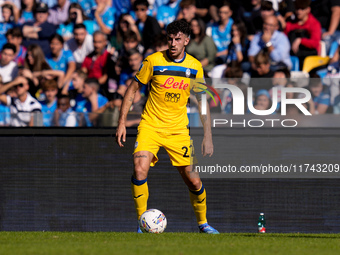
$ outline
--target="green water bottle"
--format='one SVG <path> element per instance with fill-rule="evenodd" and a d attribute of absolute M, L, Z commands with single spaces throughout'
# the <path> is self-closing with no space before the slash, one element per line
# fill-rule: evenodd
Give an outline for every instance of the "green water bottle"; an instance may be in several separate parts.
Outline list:
<path fill-rule="evenodd" d="M 265 218 L 264 213 L 260 213 L 260 215 L 258 221 L 258 233 L 265 233 L 266 231 L 266 222 Z"/>

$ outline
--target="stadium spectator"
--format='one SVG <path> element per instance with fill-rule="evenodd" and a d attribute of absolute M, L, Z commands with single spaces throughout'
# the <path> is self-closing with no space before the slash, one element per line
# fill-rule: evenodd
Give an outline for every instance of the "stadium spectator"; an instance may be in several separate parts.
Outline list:
<path fill-rule="evenodd" d="M 67 20 L 69 16 L 68 12 L 70 4 L 70 1 L 68 0 L 57 0 L 57 4 L 50 9 L 49 12 L 48 22 L 57 26 L 63 23 Z"/>
<path fill-rule="evenodd" d="M 85 57 L 89 54 L 94 50 L 93 43 L 93 39 L 92 35 L 88 34 L 86 28 L 87 27 L 83 24 L 77 24 L 74 26 L 73 33 L 73 38 L 69 39 L 65 44 L 65 50 L 70 50 L 72 53 L 75 60 L 77 69 L 80 68 L 85 59 Z"/>
<path fill-rule="evenodd" d="M 7 31 L 6 36 L 8 42 L 15 45 L 16 47 L 16 52 L 14 60 L 17 64 L 19 67 L 24 65 L 24 62 L 26 54 L 27 49 L 23 46 L 21 44 L 23 39 L 23 35 L 21 29 L 18 27 L 14 27 L 16 28 L 10 29 Z"/>
<path fill-rule="evenodd" d="M 29 81 L 26 77 L 18 76 L 15 80 L 7 84 L 0 87 L 0 101 L 10 107 L 11 116 L 10 123 L 11 126 L 20 127 L 29 126 L 33 126 L 35 117 L 39 117 L 40 116 L 35 114 L 38 112 L 41 112 L 41 106 L 39 102 L 31 96 L 29 92 L 28 93 L 29 87 Z M 3 93 L 12 87 L 16 88 L 17 97 L 12 97 Z"/>
<path fill-rule="evenodd" d="M 255 66 L 254 64 L 255 69 L 252 70 L 251 80 L 249 86 L 253 88 L 255 92 L 256 92 L 261 89 L 265 89 L 269 91 L 272 87 L 272 80 L 267 78 L 271 78 L 274 76 L 274 72 L 270 69 L 271 61 L 270 63 L 270 58 L 268 52 L 262 51 L 261 51 L 255 56 L 254 61 Z"/>
<path fill-rule="evenodd" d="M 323 85 L 320 76 L 316 74 L 312 74 L 309 80 L 309 84 L 307 88 L 308 89 L 310 90 L 313 100 L 315 108 L 315 110 L 314 114 L 325 114 L 330 106 L 330 97 L 328 87 Z"/>
<path fill-rule="evenodd" d="M 3 20 L 0 24 L 0 48 L 7 42 L 6 35 L 7 30 L 8 30 L 14 27 L 15 26 L 13 12 L 13 6 L 7 3 L 3 5 L 2 6 L 2 10 L 1 8 L 3 19 Z"/>
<path fill-rule="evenodd" d="M 140 43 L 137 38 L 137 35 L 132 31 L 127 31 L 123 36 L 123 47 L 119 52 L 115 51 L 114 55 L 116 59 L 119 58 L 121 65 L 122 69 L 127 69 L 129 68 L 128 57 L 129 59 L 128 51 L 132 49 L 137 49 L 143 56 L 144 50 L 144 48 Z M 149 49 L 146 53 L 147 55 L 153 49 Z"/>
<path fill-rule="evenodd" d="M 277 2 L 272 0 L 274 10 L 279 12 L 284 18 L 285 20 L 294 14 L 294 5 L 293 0 L 282 0 L 281 2 L 275 3 Z"/>
<path fill-rule="evenodd" d="M 35 0 L 21 0 L 20 19 L 19 17 L 18 24 L 20 24 L 21 25 L 29 21 L 34 21 L 34 11 L 36 7 L 37 3 Z"/>
<path fill-rule="evenodd" d="M 137 72 L 142 64 L 143 56 L 137 49 L 133 48 L 134 49 L 130 49 L 127 53 L 128 57 L 128 63 L 129 65 L 127 69 L 123 69 L 120 78 L 118 90 L 117 92 L 123 97 L 124 97 L 126 89 L 127 89 L 126 82 L 128 80 L 133 77 Z M 144 94 L 145 96 L 146 90 L 145 86 L 143 87 L 142 88 L 142 94 Z"/>
<path fill-rule="evenodd" d="M 295 15 L 296 19 L 292 21 L 287 21 L 286 27 L 284 31 L 288 37 L 290 41 L 291 45 L 291 54 L 293 54 L 299 58 L 301 67 L 303 63 L 305 57 L 312 55 L 317 55 L 320 46 L 321 34 L 321 26 L 319 22 L 310 12 L 311 11 L 310 4 L 310 0 L 295 0 Z"/>
<path fill-rule="evenodd" d="M 226 60 L 228 52 L 228 47 L 231 41 L 231 31 L 234 20 L 230 17 L 232 16 L 232 12 L 231 7 L 229 2 L 224 2 L 220 8 L 219 7 L 218 14 L 220 19 L 218 23 L 214 23 L 209 27 L 207 29 L 207 35 L 211 36 L 217 48 L 216 59 L 216 64 L 222 64 L 226 62 Z"/>
<path fill-rule="evenodd" d="M 320 22 L 322 29 L 322 39 L 326 45 L 326 52 L 328 53 L 332 42 L 336 41 L 340 39 L 340 23 L 339 25 L 340 19 L 340 1 L 336 0 L 321 0 L 317 1 L 311 1 L 311 12 L 316 19 Z"/>
<path fill-rule="evenodd" d="M 270 16 L 274 16 L 277 18 L 278 22 L 278 30 L 282 32 L 286 25 L 286 21 L 285 20 L 279 12 L 275 11 L 273 7 L 273 3 L 270 1 L 263 1 L 261 5 L 261 13 L 262 21 L 264 22 L 265 19 Z"/>
<path fill-rule="evenodd" d="M 206 35 L 205 30 L 206 30 L 204 21 L 199 18 L 194 18 L 191 22 L 191 26 L 192 34 L 191 39 L 187 47 L 186 46 L 186 51 L 200 61 L 205 72 L 209 72 L 214 66 L 215 58 L 217 50 L 212 38 Z"/>
<path fill-rule="evenodd" d="M 238 9 L 237 16 L 236 14 L 237 20 L 241 21 L 246 25 L 248 38 L 251 41 L 254 35 L 262 30 L 262 23 L 263 23 L 261 15 L 261 0 L 251 0 L 251 5 L 241 5 Z"/>
<path fill-rule="evenodd" d="M 70 105 L 70 99 L 68 95 L 59 95 L 58 98 L 57 104 L 58 108 L 56 110 L 53 119 L 54 117 L 54 124 L 55 126 L 64 127 L 76 127 L 78 126 L 77 122 L 77 118 L 76 114 L 72 109 Z"/>
<path fill-rule="evenodd" d="M 17 77 L 18 73 L 18 68 L 17 64 L 13 61 L 15 57 L 16 50 L 16 46 L 10 43 L 6 43 L 3 47 L 1 52 L 0 69 L 0 75 L 2 79 L 2 83 L 6 83 L 12 81 Z"/>
<path fill-rule="evenodd" d="M 85 57 L 85 59 L 82 65 L 82 70 L 86 73 L 87 73 L 89 78 L 94 78 L 98 79 L 99 84 L 105 84 L 107 80 L 107 61 L 111 56 L 111 55 L 106 49 L 108 43 L 106 34 L 100 31 L 96 31 L 93 36 L 93 41 L 94 51 Z"/>
<path fill-rule="evenodd" d="M 248 53 L 250 63 L 253 65 L 253 69 L 255 69 L 254 64 L 254 60 L 255 56 L 262 50 L 267 50 L 271 59 L 271 68 L 274 70 L 285 67 L 291 68 L 292 65 L 290 57 L 290 44 L 288 39 L 286 35 L 278 30 L 278 19 L 274 16 L 269 16 L 265 18 L 263 25 L 263 31 L 255 35 L 253 39 L 250 44 L 250 47 Z"/>
<path fill-rule="evenodd" d="M 64 72 L 57 70 L 52 70 L 51 68 L 45 59 L 45 55 L 39 45 L 33 44 L 28 47 L 24 65 L 24 69 L 22 70 L 22 74 L 26 77 L 31 79 L 35 86 L 30 86 L 30 93 L 35 96 L 40 87 L 40 84 L 43 80 L 56 78 L 58 81 L 58 85 L 60 89 L 62 86 L 62 81 L 64 77 Z"/>
<path fill-rule="evenodd" d="M 232 35 L 231 42 L 228 47 L 228 53 L 226 63 L 216 66 L 211 70 L 210 75 L 211 78 L 222 78 L 223 74 L 227 69 L 227 67 L 236 66 L 242 65 L 242 70 L 249 72 L 250 70 L 250 65 L 248 61 L 247 63 L 248 58 L 247 54 L 249 46 L 249 42 L 247 38 L 246 30 L 245 26 L 243 22 L 238 22 L 233 24 L 232 29 Z"/>
<path fill-rule="evenodd" d="M 272 105 L 272 101 L 270 95 L 268 91 L 264 89 L 261 89 L 256 93 L 254 103 L 254 108 L 257 110 L 266 110 L 270 109 Z"/>
<path fill-rule="evenodd" d="M 69 5 L 68 14 L 68 18 L 65 22 L 65 23 L 59 25 L 59 27 L 56 32 L 62 36 L 66 42 L 69 39 L 73 37 L 73 35 L 74 29 L 77 24 L 84 24 L 86 28 L 87 33 L 91 35 L 94 33 L 94 22 L 86 17 L 81 7 L 78 3 L 73 3 Z"/>
<path fill-rule="evenodd" d="M 111 33 L 114 27 L 115 19 L 115 9 L 111 8 L 109 4 L 110 0 L 95 0 L 97 5 L 92 11 L 90 17 L 94 22 L 95 24 L 95 30 L 99 30 L 108 35 Z"/>
<path fill-rule="evenodd" d="M 192 19 L 196 17 L 196 9 L 197 11 L 196 5 L 196 1 L 194 0 L 182 0 L 180 3 L 180 12 L 178 16 L 179 19 L 183 19 L 189 23 L 190 23 Z"/>
<path fill-rule="evenodd" d="M 65 84 L 70 82 L 72 74 L 76 69 L 76 63 L 71 51 L 63 49 L 64 41 L 62 37 L 58 34 L 55 34 L 50 40 L 51 54 L 46 56 L 46 59 L 50 67 L 54 70 L 58 70 L 62 71 L 66 74 L 65 75 L 62 81 L 61 80 L 62 87 L 66 85 Z"/>
<path fill-rule="evenodd" d="M 99 116 L 98 113 L 102 113 L 107 107 L 108 106 L 105 106 L 108 102 L 107 98 L 98 93 L 100 86 L 97 79 L 93 78 L 87 78 L 84 83 L 83 90 L 83 97 L 86 98 L 86 103 L 83 105 L 77 105 L 76 108 L 76 112 L 84 113 L 85 120 L 86 124 L 86 126 L 95 126 L 97 120 Z"/>
<path fill-rule="evenodd" d="M 120 16 L 118 20 L 118 23 L 116 27 L 113 31 L 112 35 L 110 38 L 110 42 L 111 46 L 115 48 L 116 52 L 123 48 L 123 36 L 124 34 L 129 32 L 130 31 L 134 32 L 137 36 L 137 40 L 141 43 L 142 39 L 137 26 L 136 25 L 134 20 L 130 14 L 125 13 Z"/>
<path fill-rule="evenodd" d="M 136 0 L 134 3 L 134 10 L 136 14 L 137 20 L 136 24 L 142 36 L 142 40 L 144 48 L 144 53 L 149 49 L 152 47 L 153 40 L 157 35 L 161 34 L 161 29 L 157 21 L 154 17 L 147 15 L 147 11 L 149 6 L 149 4 L 147 0 Z"/>
<path fill-rule="evenodd" d="M 38 44 L 42 49 L 45 55 L 48 55 L 50 52 L 49 42 L 49 38 L 57 32 L 55 26 L 47 21 L 48 17 L 48 6 L 44 3 L 38 3 L 36 9 L 34 10 L 34 14 L 35 20 L 24 23 L 22 29 L 24 37 L 23 44 L 27 49 L 30 44 Z"/>
<path fill-rule="evenodd" d="M 81 7 L 87 17 L 91 17 L 91 12 L 94 6 L 95 8 L 96 4 L 95 0 L 71 0 L 71 3 L 76 3 L 80 4 Z M 118 0 L 120 1 L 122 0 Z"/>
<path fill-rule="evenodd" d="M 42 90 L 44 94 L 46 100 L 40 101 L 42 108 L 41 110 L 43 115 L 43 125 L 47 127 L 49 127 L 53 125 L 53 120 L 54 112 L 56 111 L 57 107 L 57 103 L 58 85 L 56 81 L 54 80 L 45 80 L 42 84 Z"/>
<path fill-rule="evenodd" d="M 160 6 L 157 11 L 156 18 L 161 28 L 165 28 L 168 24 L 174 21 L 178 15 L 180 10 L 180 0 L 168 0 L 168 2 L 167 3 Z"/>
<path fill-rule="evenodd" d="M 85 105 L 86 101 L 86 99 L 82 96 L 84 83 L 87 77 L 87 74 L 85 73 L 80 69 L 79 69 L 73 73 L 72 78 L 72 88 L 64 92 L 63 90 L 62 94 L 66 94 L 69 95 L 70 99 L 70 104 L 73 110 L 74 110 L 80 105 Z"/>

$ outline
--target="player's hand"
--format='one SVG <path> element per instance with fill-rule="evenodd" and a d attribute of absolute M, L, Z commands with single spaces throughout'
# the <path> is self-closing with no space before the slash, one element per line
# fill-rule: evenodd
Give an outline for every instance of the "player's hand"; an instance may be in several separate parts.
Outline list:
<path fill-rule="evenodd" d="M 211 136 L 210 138 L 208 138 L 204 137 L 201 148 L 202 155 L 204 156 L 208 155 L 210 158 L 213 154 L 213 144 Z"/>
<path fill-rule="evenodd" d="M 116 132 L 116 141 L 120 147 L 124 147 L 123 143 L 121 143 L 126 141 L 126 128 L 124 124 L 120 124 L 119 122 Z"/>

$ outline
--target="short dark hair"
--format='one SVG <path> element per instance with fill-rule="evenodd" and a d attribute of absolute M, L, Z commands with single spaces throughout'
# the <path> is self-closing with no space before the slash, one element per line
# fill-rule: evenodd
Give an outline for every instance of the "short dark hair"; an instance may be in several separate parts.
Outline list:
<path fill-rule="evenodd" d="M 126 42 L 124 41 L 129 42 L 138 42 L 138 38 L 136 33 L 133 31 L 131 30 L 129 30 L 123 34 L 123 41 Z"/>
<path fill-rule="evenodd" d="M 58 100 L 65 98 L 69 100 L 70 100 L 70 96 L 65 94 L 59 94 L 58 96 Z"/>
<path fill-rule="evenodd" d="M 182 9 L 186 7 L 188 7 L 192 5 L 196 6 L 196 1 L 194 0 L 182 0 L 180 4 L 180 8 Z"/>
<path fill-rule="evenodd" d="M 310 6 L 311 2 L 310 0 L 295 0 L 294 4 L 295 6 L 295 10 L 301 9 L 305 9 Z"/>
<path fill-rule="evenodd" d="M 12 28 L 8 30 L 7 29 L 6 36 L 7 38 L 10 35 L 17 38 L 23 38 L 23 34 L 21 29 L 18 27 L 14 27 L 16 28 Z"/>
<path fill-rule="evenodd" d="M 269 1 L 263 1 L 261 5 L 261 10 L 268 11 L 274 10 L 273 7 L 273 3 Z"/>
<path fill-rule="evenodd" d="M 86 78 L 84 82 L 84 84 L 86 84 L 92 87 L 95 87 L 96 88 L 96 92 L 97 90 L 98 92 L 100 85 L 97 79 L 95 78 Z"/>
<path fill-rule="evenodd" d="M 133 5 L 134 10 L 136 10 L 136 9 L 138 5 L 142 5 L 146 7 L 147 9 L 149 6 L 149 2 L 146 0 L 136 0 Z"/>
<path fill-rule="evenodd" d="M 77 23 L 79 24 L 75 24 L 73 30 L 73 31 L 77 29 L 85 29 L 86 31 L 86 26 L 82 23 Z"/>
<path fill-rule="evenodd" d="M 285 76 L 285 78 L 290 78 L 291 76 L 289 69 L 286 67 L 282 68 L 279 68 L 279 69 L 275 71 L 275 73 L 278 72 L 280 72 L 284 74 Z"/>
<path fill-rule="evenodd" d="M 311 73 L 310 76 L 309 83 L 309 87 L 316 87 L 320 85 L 320 82 L 322 85 L 322 81 L 319 75 L 315 73 Z"/>
<path fill-rule="evenodd" d="M 13 50 L 14 54 L 16 53 L 16 46 L 15 45 L 10 43 L 7 43 L 3 45 L 2 50 L 2 51 L 6 49 L 10 49 Z"/>
<path fill-rule="evenodd" d="M 144 56 L 135 48 L 133 48 L 129 50 L 128 49 L 127 56 L 130 57 L 135 54 L 139 54 L 140 56 Z"/>
<path fill-rule="evenodd" d="M 190 36 L 191 32 L 191 29 L 189 24 L 184 20 L 178 20 L 174 21 L 168 25 L 166 30 L 168 35 L 172 34 L 175 35 L 181 32 L 187 36 Z"/>
<path fill-rule="evenodd" d="M 49 42 L 51 43 L 53 39 L 57 39 L 60 43 L 64 44 L 64 40 L 62 36 L 58 34 L 55 34 L 49 38 Z"/>

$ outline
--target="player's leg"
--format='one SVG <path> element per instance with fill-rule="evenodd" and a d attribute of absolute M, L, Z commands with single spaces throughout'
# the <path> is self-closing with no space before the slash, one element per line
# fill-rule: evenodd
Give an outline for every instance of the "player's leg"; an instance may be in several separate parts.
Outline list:
<path fill-rule="evenodd" d="M 206 211 L 207 213 L 206 196 L 206 192 L 204 187 L 199 176 L 197 172 L 192 172 L 190 166 L 177 166 L 177 168 L 184 181 L 189 188 L 190 200 L 199 226 L 200 232 L 204 233 L 215 234 L 220 233 L 207 223 Z"/>
<path fill-rule="evenodd" d="M 151 152 L 147 151 L 139 151 L 134 154 L 134 169 L 133 174 L 131 178 L 131 187 L 138 221 L 143 212 L 147 211 L 147 202 L 149 195 L 147 181 L 147 177 L 150 166 L 151 161 L 153 160 L 154 156 Z"/>
<path fill-rule="evenodd" d="M 159 137 L 158 133 L 153 130 L 143 128 L 139 128 L 137 137 L 135 145 L 134 156 L 134 171 L 131 179 L 132 185 L 131 183 L 133 197 L 137 214 L 138 221 L 140 217 L 147 209 L 147 202 L 149 195 L 147 180 L 148 173 L 150 166 L 154 166 L 158 160 L 157 155 L 159 148 Z"/>

